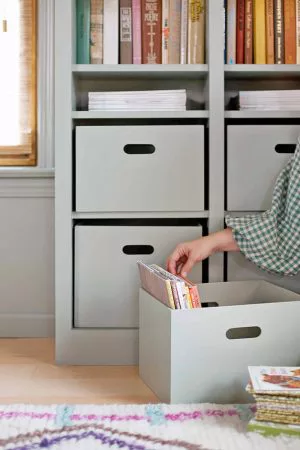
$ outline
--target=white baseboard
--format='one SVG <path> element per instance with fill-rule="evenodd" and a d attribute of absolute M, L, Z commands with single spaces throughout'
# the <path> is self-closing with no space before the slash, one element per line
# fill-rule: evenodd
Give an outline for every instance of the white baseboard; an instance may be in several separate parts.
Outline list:
<path fill-rule="evenodd" d="M 54 315 L 34 314 L 0 314 L 0 338 L 40 338 L 53 337 L 54 335 L 55 322 Z"/>

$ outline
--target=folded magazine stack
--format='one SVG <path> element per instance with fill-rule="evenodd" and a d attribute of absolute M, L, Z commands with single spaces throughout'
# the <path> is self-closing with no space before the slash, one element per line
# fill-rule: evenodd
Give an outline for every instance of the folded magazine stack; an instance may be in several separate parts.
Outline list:
<path fill-rule="evenodd" d="M 248 426 L 248 431 L 256 431 L 266 435 L 271 435 L 286 434 L 300 437 L 300 367 L 273 367 L 249 366 L 250 380 L 246 390 L 253 395 L 256 402 L 256 412 L 255 416 L 250 422 Z"/>

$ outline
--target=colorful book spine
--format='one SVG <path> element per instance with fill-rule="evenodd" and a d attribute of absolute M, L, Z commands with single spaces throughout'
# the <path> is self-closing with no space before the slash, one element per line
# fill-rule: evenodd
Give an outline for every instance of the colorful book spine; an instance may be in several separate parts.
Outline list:
<path fill-rule="evenodd" d="M 285 59 L 284 54 L 284 21 L 283 14 L 284 10 L 283 5 L 283 0 L 275 0 L 275 7 L 274 16 L 275 22 L 274 26 L 275 42 L 275 63 L 278 64 L 284 64 Z"/>
<path fill-rule="evenodd" d="M 296 36 L 297 54 L 297 64 L 300 64 L 300 0 L 296 0 Z"/>
<path fill-rule="evenodd" d="M 103 64 L 103 0 L 91 0 L 91 11 L 90 34 L 90 52 L 91 64 Z"/>
<path fill-rule="evenodd" d="M 244 42 L 245 34 L 245 0 L 237 0 L 237 34 L 236 43 L 237 47 L 236 52 L 236 63 L 239 64 L 243 64 L 244 62 L 244 52 L 245 46 Z"/>
<path fill-rule="evenodd" d="M 265 0 L 254 0 L 254 60 L 255 64 L 266 64 L 266 15 Z"/>
<path fill-rule="evenodd" d="M 90 64 L 90 30 L 91 8 L 91 4 L 90 0 L 77 0 L 76 5 L 76 13 L 77 31 L 76 35 L 77 39 L 77 64 Z"/>
<path fill-rule="evenodd" d="M 246 0 L 245 3 L 245 64 L 252 64 L 253 62 L 253 0 Z"/>
<path fill-rule="evenodd" d="M 132 33 L 132 0 L 120 0 L 120 64 L 132 64 L 133 58 Z"/>
<path fill-rule="evenodd" d="M 142 45 L 141 22 L 141 0 L 132 0 L 132 19 L 133 53 L 133 64 L 141 64 L 142 62 Z"/>
<path fill-rule="evenodd" d="M 236 0 L 227 0 L 227 64 L 236 64 L 236 19 L 237 15 L 236 4 Z"/>
<path fill-rule="evenodd" d="M 162 63 L 164 64 L 168 64 L 169 62 L 169 35 L 170 31 L 169 26 L 169 0 L 162 0 Z"/>
<path fill-rule="evenodd" d="M 104 0 L 104 19 L 103 47 L 104 53 L 103 60 L 104 64 L 118 64 L 119 60 L 119 4 L 118 0 Z"/>
<path fill-rule="evenodd" d="M 161 64 L 162 60 L 162 6 L 161 1 L 157 0 L 142 0 L 142 62 L 145 64 Z"/>
<path fill-rule="evenodd" d="M 188 0 L 181 0 L 181 26 L 180 47 L 180 62 L 181 64 L 185 64 L 187 63 L 187 59 L 188 37 Z"/>
<path fill-rule="evenodd" d="M 275 60 L 275 48 L 274 41 L 275 37 L 274 32 L 274 1 L 272 0 L 266 0 L 266 53 L 267 51 L 266 60 L 267 64 L 274 64 Z"/>
<path fill-rule="evenodd" d="M 181 0 L 170 0 L 169 21 L 169 64 L 180 64 L 180 50 L 181 18 Z"/>
<path fill-rule="evenodd" d="M 296 64 L 297 57 L 296 40 L 296 0 L 284 0 L 284 31 L 285 53 L 285 64 Z"/>
<path fill-rule="evenodd" d="M 189 0 L 188 23 L 188 64 L 204 64 L 205 56 L 205 0 Z"/>

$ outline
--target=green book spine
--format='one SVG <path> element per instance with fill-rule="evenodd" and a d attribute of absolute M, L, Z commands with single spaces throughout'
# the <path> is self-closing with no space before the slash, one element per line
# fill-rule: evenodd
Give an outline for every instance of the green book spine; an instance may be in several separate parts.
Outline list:
<path fill-rule="evenodd" d="M 77 28 L 76 32 L 77 40 L 77 64 L 90 64 L 90 10 L 91 8 L 90 4 L 90 0 L 77 0 L 76 5 Z"/>

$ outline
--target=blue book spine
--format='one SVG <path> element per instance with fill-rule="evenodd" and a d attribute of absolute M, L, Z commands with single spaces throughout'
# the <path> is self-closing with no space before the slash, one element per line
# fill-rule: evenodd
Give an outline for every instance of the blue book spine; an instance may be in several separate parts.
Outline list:
<path fill-rule="evenodd" d="M 77 28 L 76 32 L 77 40 L 77 64 L 90 64 L 90 17 L 91 9 L 90 0 L 76 0 L 76 10 Z"/>

